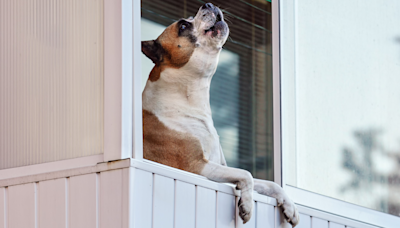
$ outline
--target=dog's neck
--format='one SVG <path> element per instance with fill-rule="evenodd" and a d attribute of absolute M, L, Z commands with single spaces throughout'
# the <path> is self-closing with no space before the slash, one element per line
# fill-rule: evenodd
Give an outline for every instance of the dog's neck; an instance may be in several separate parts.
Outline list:
<path fill-rule="evenodd" d="M 211 110 L 209 101 L 210 83 L 215 70 L 207 72 L 208 71 L 197 72 L 192 69 L 181 69 L 167 68 L 162 71 L 158 81 L 148 81 L 143 92 L 143 108 L 156 114 L 168 115 L 182 111 L 188 113 L 192 111 L 204 115 L 211 116 Z"/>

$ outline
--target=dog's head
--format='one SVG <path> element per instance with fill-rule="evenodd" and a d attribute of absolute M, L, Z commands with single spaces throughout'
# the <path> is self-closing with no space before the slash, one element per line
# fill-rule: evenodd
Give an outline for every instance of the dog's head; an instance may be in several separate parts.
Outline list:
<path fill-rule="evenodd" d="M 197 74 L 203 74 L 203 76 L 212 76 L 215 72 L 217 66 L 219 53 L 229 34 L 229 28 L 224 20 L 224 16 L 219 8 L 210 3 L 208 3 L 200 7 L 195 17 L 190 17 L 186 19 L 181 19 L 167 27 L 163 33 L 155 40 L 147 41 L 142 41 L 142 52 L 155 63 L 158 68 L 158 75 L 154 76 L 150 75 L 150 81 L 158 80 L 160 72 L 167 68 L 180 68 L 184 67 Z"/>

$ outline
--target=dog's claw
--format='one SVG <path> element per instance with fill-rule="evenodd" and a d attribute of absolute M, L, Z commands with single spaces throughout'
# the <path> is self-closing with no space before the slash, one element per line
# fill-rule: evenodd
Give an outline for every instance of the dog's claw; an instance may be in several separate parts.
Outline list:
<path fill-rule="evenodd" d="M 252 202 L 250 202 L 250 204 L 247 202 L 242 203 L 242 198 L 240 198 L 238 202 L 239 214 L 239 215 L 243 221 L 243 224 L 247 223 L 250 219 L 252 214 Z"/>
<path fill-rule="evenodd" d="M 294 228 L 297 224 L 298 225 L 300 219 L 299 218 L 299 214 L 296 207 L 292 201 L 287 199 L 286 200 L 282 199 L 277 199 L 277 204 L 282 207 L 282 211 L 285 218 L 288 223 L 290 223 Z"/>

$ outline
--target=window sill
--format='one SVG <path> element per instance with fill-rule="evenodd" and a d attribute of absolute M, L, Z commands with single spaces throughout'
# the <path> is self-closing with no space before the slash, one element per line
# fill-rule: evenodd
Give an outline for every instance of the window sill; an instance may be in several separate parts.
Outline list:
<path fill-rule="evenodd" d="M 350 226 L 359 227 L 361 222 L 365 228 L 380 226 L 378 227 L 393 228 L 397 228 L 400 223 L 400 218 L 389 214 L 384 213 L 360 206 L 336 199 L 301 189 L 292 186 L 286 185 L 285 190 L 289 196 L 293 199 L 300 208 L 300 211 L 307 214 L 330 220 L 341 224 L 345 224 Z"/>

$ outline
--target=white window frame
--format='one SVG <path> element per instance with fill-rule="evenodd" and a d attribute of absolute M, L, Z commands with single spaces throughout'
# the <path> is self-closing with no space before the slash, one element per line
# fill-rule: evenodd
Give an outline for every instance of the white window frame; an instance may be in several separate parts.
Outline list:
<path fill-rule="evenodd" d="M 274 48 L 280 48 L 280 63 L 274 63 L 274 80 L 280 77 L 280 86 L 278 82 L 274 81 L 274 102 L 282 102 L 278 104 L 274 104 L 274 109 L 279 109 L 274 112 L 274 126 L 281 126 L 281 132 L 274 131 L 274 137 L 278 139 L 278 133 L 280 142 L 277 139 L 273 141 L 280 144 L 275 147 L 274 154 L 277 160 L 282 159 L 282 167 L 275 166 L 275 172 L 281 173 L 281 184 L 290 197 L 296 202 L 296 204 L 322 211 L 342 217 L 381 227 L 397 227 L 400 222 L 400 218 L 392 215 L 367 208 L 333 198 L 297 188 L 286 184 L 285 179 L 285 171 L 286 165 L 284 158 L 284 154 L 290 151 L 296 151 L 296 138 L 295 131 L 296 127 L 295 106 L 296 50 L 296 5 L 296 1 L 282 0 L 274 0 L 280 2 L 274 6 L 280 9 L 275 9 L 281 16 L 279 21 L 275 20 L 274 27 L 278 27 L 276 34 L 282 36 L 274 41 Z M 280 66 L 280 74 L 275 71 Z M 277 25 L 275 23 L 280 23 L 280 27 Z M 277 55 L 274 51 L 273 56 Z M 279 90 L 276 86 L 280 87 L 280 92 Z M 285 45 L 280 45 L 278 42 Z"/>
<path fill-rule="evenodd" d="M 104 0 L 104 41 L 105 45 L 104 56 L 105 99 L 104 102 L 104 161 L 109 161 L 130 158 L 143 159 L 142 113 L 141 64 L 141 29 L 140 25 L 141 15 L 141 11 L 140 0 Z"/>

